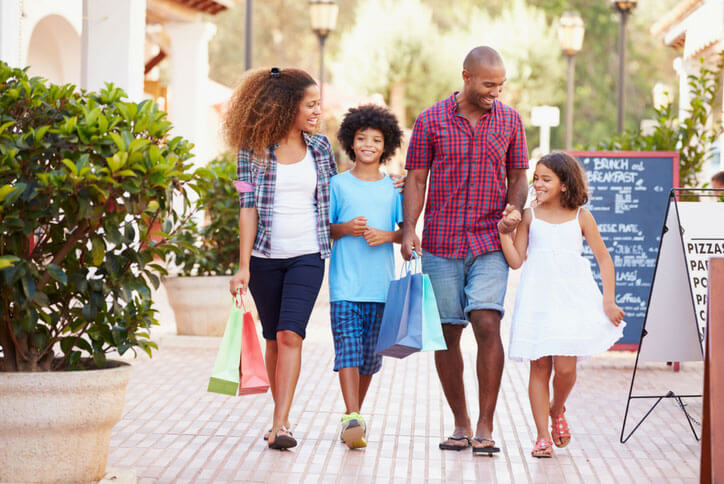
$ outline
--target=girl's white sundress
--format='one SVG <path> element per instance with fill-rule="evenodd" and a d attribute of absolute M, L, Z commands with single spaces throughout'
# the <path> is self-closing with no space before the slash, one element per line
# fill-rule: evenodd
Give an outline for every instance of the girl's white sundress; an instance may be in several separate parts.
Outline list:
<path fill-rule="evenodd" d="M 509 346 L 509 358 L 520 360 L 534 360 L 544 356 L 558 355 L 587 357 L 609 349 L 622 335 L 624 322 L 617 327 L 612 324 L 603 310 L 602 295 L 593 277 L 589 261 L 582 256 L 583 238 L 578 218 L 580 208 L 573 220 L 557 224 L 548 223 L 535 217 L 535 211 L 531 208 L 532 219 L 529 229 L 529 238 L 526 261 L 523 266 L 512 322 Z"/>

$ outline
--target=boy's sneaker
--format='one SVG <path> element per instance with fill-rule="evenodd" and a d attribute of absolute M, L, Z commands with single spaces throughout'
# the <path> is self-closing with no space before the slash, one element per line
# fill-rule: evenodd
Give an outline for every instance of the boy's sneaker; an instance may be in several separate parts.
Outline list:
<path fill-rule="evenodd" d="M 360 416 L 356 411 L 349 414 L 345 414 L 342 418 L 342 428 L 340 436 L 341 440 L 351 449 L 359 448 L 363 448 L 367 446 L 366 437 L 366 424 L 362 416 Z"/>

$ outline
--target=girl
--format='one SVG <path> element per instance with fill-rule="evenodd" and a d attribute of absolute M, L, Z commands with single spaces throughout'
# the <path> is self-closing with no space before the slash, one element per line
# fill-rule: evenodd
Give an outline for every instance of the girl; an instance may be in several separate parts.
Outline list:
<path fill-rule="evenodd" d="M 321 113 L 319 89 L 310 75 L 301 70 L 273 68 L 248 72 L 232 99 L 225 120 L 225 133 L 230 146 L 238 152 L 238 188 L 240 192 L 240 266 L 230 282 L 230 293 L 250 289 L 259 313 L 266 343 L 265 361 L 274 403 L 273 427 L 265 436 L 271 449 L 293 448 L 297 443 L 290 430 L 289 413 L 301 366 L 301 350 L 307 324 L 323 279 L 324 261 L 331 253 L 329 223 L 329 179 L 337 173 L 330 144 L 326 136 L 315 134 Z"/>
<path fill-rule="evenodd" d="M 552 153 L 541 158 L 536 165 L 533 185 L 536 195 L 535 208 L 526 209 L 513 239 L 512 233 L 500 233 L 502 250 L 510 266 L 515 270 L 525 262 L 517 294 L 512 324 L 509 351 L 509 358 L 530 361 L 529 396 L 537 431 L 537 440 L 532 451 L 534 457 L 552 457 L 553 445 L 564 447 L 569 443 L 571 436 L 564 414 L 566 400 L 575 382 L 577 358 L 589 356 L 606 350 L 622 336 L 624 312 L 614 302 L 615 285 L 614 266 L 591 213 L 582 207 L 588 200 L 585 173 L 576 159 L 565 153 Z M 599 265 L 603 284 L 603 296 L 593 278 L 588 260 L 581 255 L 584 236 Z M 511 219 L 514 215 L 510 206 L 504 211 L 504 218 Z M 553 371 L 553 399 L 549 394 L 549 384 Z M 549 434 L 547 427 L 549 413 L 553 422 Z"/>

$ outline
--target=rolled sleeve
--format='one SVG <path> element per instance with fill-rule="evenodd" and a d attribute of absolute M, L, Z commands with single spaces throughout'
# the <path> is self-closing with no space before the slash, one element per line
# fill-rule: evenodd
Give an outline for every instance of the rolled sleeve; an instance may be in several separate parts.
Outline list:
<path fill-rule="evenodd" d="M 429 169 L 432 165 L 434 154 L 434 150 L 432 140 L 428 131 L 425 113 L 424 112 L 417 117 L 412 132 L 408 148 L 405 167 L 407 170 L 420 169 Z"/>
<path fill-rule="evenodd" d="M 528 153 L 524 127 L 521 119 L 517 112 L 515 114 L 515 118 L 513 121 L 513 130 L 510 143 L 508 149 L 506 159 L 506 169 L 528 169 Z"/>
<path fill-rule="evenodd" d="M 256 208 L 255 191 L 253 188 L 253 181 L 251 169 L 251 160 L 250 153 L 243 149 L 239 151 L 237 158 L 237 183 L 235 183 L 237 189 L 242 186 L 242 190 L 239 190 L 239 199 L 241 208 Z"/>

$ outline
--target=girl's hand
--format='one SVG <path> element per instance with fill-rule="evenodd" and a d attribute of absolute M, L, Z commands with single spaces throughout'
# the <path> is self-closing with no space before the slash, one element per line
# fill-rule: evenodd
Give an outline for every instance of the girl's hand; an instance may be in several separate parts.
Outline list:
<path fill-rule="evenodd" d="M 604 302 L 604 311 L 609 319 L 615 326 L 619 326 L 621 323 L 625 314 L 623 310 L 613 302 Z"/>
<path fill-rule="evenodd" d="M 248 267 L 240 267 L 236 274 L 233 275 L 230 281 L 229 286 L 230 292 L 232 296 L 236 296 L 238 290 L 240 289 L 242 294 L 246 294 L 248 288 L 248 284 L 250 276 Z"/>
<path fill-rule="evenodd" d="M 346 230 L 348 234 L 356 237 L 363 236 L 365 232 L 368 228 L 366 224 L 367 218 L 359 216 L 345 223 L 347 230 Z"/>
<path fill-rule="evenodd" d="M 391 242 L 388 232 L 373 228 L 369 227 L 365 230 L 363 235 L 365 240 L 371 248 L 373 247 L 381 245 L 385 243 Z"/>
<path fill-rule="evenodd" d="M 390 175 L 394 183 L 394 187 L 399 190 L 397 191 L 401 193 L 402 193 L 404 189 L 406 179 L 406 175 L 400 175 L 394 174 L 396 175 Z"/>
<path fill-rule="evenodd" d="M 507 204 L 502 214 L 502 218 L 498 223 L 498 229 L 500 233 L 504 234 L 512 232 L 518 225 L 522 219 L 521 214 L 517 208 L 511 204 Z"/>

